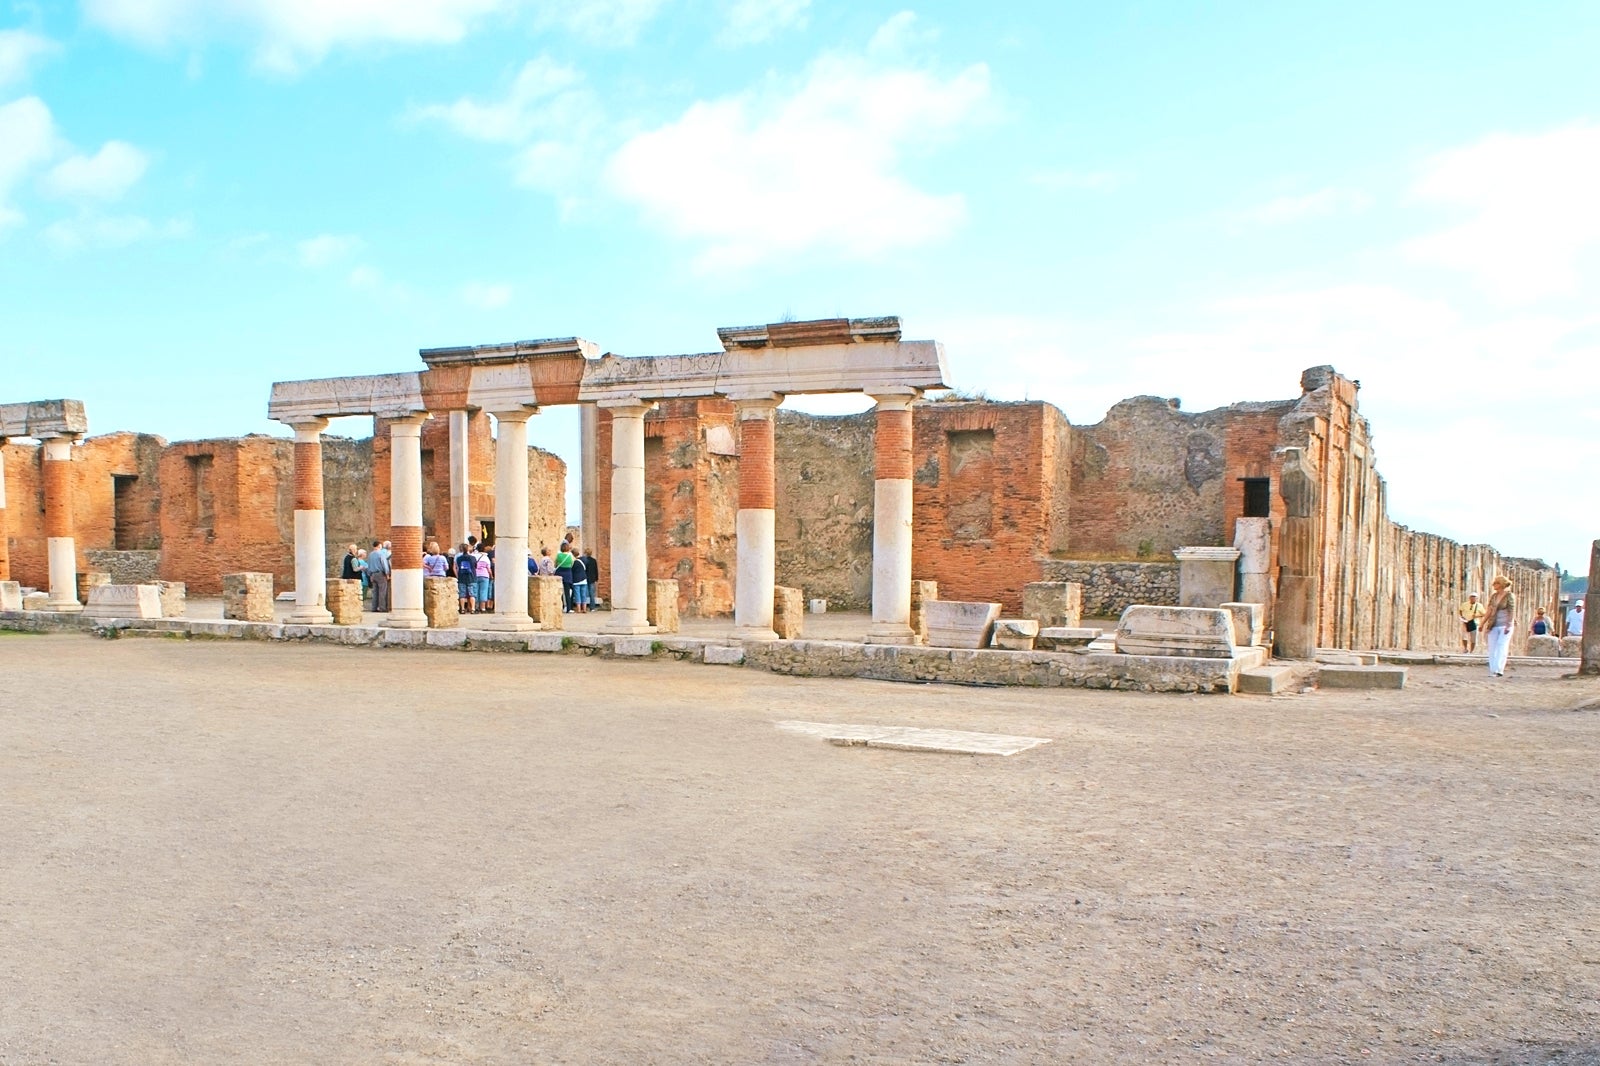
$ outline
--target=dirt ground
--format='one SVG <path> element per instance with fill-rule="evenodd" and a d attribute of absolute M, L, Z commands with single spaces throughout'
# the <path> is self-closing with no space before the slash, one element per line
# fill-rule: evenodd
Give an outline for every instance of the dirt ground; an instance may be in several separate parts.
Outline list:
<path fill-rule="evenodd" d="M 1405 693 L 1323 693 L 1271 699 L 963 688 L 792 678 L 681 663 L 243 643 L 0 634 L 0 1063 L 531 1063 L 1600 1062 L 1600 709 L 1600 684 L 1528 668 L 1496 683 L 1469 667 L 1416 668 Z M 1048 736 L 1053 742 L 1007 759 L 843 748 L 774 727 L 787 718 Z"/>

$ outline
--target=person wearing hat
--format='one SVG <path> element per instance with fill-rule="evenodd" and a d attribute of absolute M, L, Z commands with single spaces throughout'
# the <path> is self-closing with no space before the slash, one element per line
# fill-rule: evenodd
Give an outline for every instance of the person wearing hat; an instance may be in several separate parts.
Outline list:
<path fill-rule="evenodd" d="M 1462 626 L 1461 644 L 1463 653 L 1475 653 L 1478 633 L 1485 617 L 1485 609 L 1475 593 L 1469 595 L 1468 599 L 1460 605 L 1459 614 Z"/>
<path fill-rule="evenodd" d="M 1492 582 L 1492 592 L 1485 607 L 1485 612 L 1488 629 L 1486 638 L 1489 670 L 1492 676 L 1504 676 L 1512 634 L 1515 630 L 1515 596 L 1508 579 L 1502 575 L 1497 575 Z"/>
<path fill-rule="evenodd" d="M 1575 600 L 1568 612 L 1566 618 L 1566 635 L 1571 636 L 1581 636 L 1583 632 L 1585 611 L 1585 599 L 1579 595 Z"/>

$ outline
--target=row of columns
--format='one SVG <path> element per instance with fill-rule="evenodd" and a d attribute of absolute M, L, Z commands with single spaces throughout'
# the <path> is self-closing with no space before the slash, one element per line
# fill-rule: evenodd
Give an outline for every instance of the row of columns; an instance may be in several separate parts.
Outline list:
<path fill-rule="evenodd" d="M 71 462 L 74 435 L 43 437 L 42 475 L 45 510 L 45 525 L 49 588 L 46 609 L 70 614 L 84 609 L 78 598 Z M 10 566 L 5 517 L 6 501 L 3 457 L 0 457 L 0 580 L 10 580 Z M 7 438 L 0 437 L 0 448 L 7 444 Z"/>

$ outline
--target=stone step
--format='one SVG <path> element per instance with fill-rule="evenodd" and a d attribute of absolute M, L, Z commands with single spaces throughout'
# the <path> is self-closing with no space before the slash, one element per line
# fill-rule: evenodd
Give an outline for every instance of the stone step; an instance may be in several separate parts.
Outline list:
<path fill-rule="evenodd" d="M 1378 656 L 1376 652 L 1356 652 L 1337 649 L 1319 649 L 1316 653 L 1314 658 L 1317 663 L 1330 665 L 1351 666 L 1369 666 L 1378 664 Z"/>
<path fill-rule="evenodd" d="M 1374 665 L 1350 665 L 1328 664 L 1320 667 L 1318 671 L 1318 687 L 1325 689 L 1376 689 L 1399 690 L 1404 688 L 1408 668 L 1400 666 Z"/>
<path fill-rule="evenodd" d="M 1265 665 L 1241 670 L 1236 691 L 1241 694 L 1256 694 L 1271 695 L 1294 690 L 1297 686 L 1296 672 L 1292 667 Z"/>

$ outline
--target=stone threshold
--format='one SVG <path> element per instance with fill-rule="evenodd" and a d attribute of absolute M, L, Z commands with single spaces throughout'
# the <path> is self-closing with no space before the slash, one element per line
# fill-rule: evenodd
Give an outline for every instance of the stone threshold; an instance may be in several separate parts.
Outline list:
<path fill-rule="evenodd" d="M 1131 655 L 1081 650 L 1060 652 L 957 649 L 812 640 L 734 642 L 672 635 L 626 636 L 558 631 L 505 632 L 463 629 L 420 629 L 189 619 L 93 619 L 52 612 L 0 612 L 0 629 L 36 632 L 84 632 L 106 638 L 225 639 L 306 642 L 384 648 L 427 648 L 520 653 L 577 654 L 624 658 L 668 658 L 711 665 L 740 665 L 796 677 L 853 677 L 899 682 L 989 686 L 1064 687 L 1134 691 L 1228 694 L 1236 691 L 1241 670 L 1259 664 L 1264 655 L 1225 659 Z"/>

